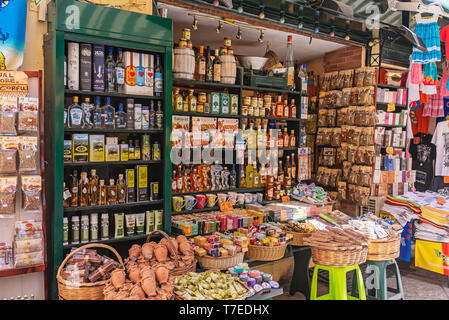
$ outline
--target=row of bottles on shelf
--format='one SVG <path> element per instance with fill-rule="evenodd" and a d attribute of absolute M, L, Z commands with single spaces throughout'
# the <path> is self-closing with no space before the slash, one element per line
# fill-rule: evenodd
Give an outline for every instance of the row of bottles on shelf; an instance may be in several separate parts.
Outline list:
<path fill-rule="evenodd" d="M 89 178 L 86 171 L 82 171 L 78 179 L 78 171 L 74 170 L 69 179 L 69 187 L 64 181 L 63 204 L 63 208 L 74 207 L 81 207 L 105 205 L 112 205 L 121 204 L 139 201 L 147 201 L 148 199 L 152 201 L 159 199 L 159 182 L 149 182 L 150 191 L 148 196 L 148 181 L 147 177 L 148 171 L 148 166 L 137 166 L 136 169 L 126 169 L 124 174 L 118 174 L 117 184 L 114 179 L 109 178 L 109 185 L 105 185 L 105 180 L 100 178 L 96 173 L 96 169 L 91 169 L 91 174 Z"/>
<path fill-rule="evenodd" d="M 216 164 L 210 165 L 205 164 L 197 165 L 186 165 L 180 164 L 173 168 L 172 175 L 172 194 L 181 193 L 226 190 L 238 188 L 266 187 L 268 182 L 273 183 L 278 180 L 281 185 L 287 182 L 289 186 L 297 181 L 297 167 L 295 159 L 295 153 L 291 153 L 278 161 L 274 160 L 273 165 L 270 160 L 265 163 L 258 163 L 250 157 L 246 163 L 241 164 L 239 173 L 237 173 L 235 163 L 230 171 L 227 165 Z M 237 182 L 237 174 L 239 174 L 239 184 Z"/>
<path fill-rule="evenodd" d="M 106 97 L 104 106 L 101 106 L 99 95 L 96 98 L 95 105 L 90 102 L 90 98 L 86 97 L 84 102 L 80 106 L 78 96 L 74 96 L 72 104 L 64 109 L 64 126 L 70 128 L 103 128 L 138 129 L 163 128 L 163 112 L 161 109 L 161 101 L 157 101 L 157 111 L 154 107 L 154 101 L 150 99 L 150 106 L 143 106 L 140 104 L 134 104 L 133 101 L 128 101 L 127 108 L 127 112 L 124 112 L 124 108 L 123 103 L 120 103 L 117 112 L 115 107 L 111 105 L 111 97 Z"/>
<path fill-rule="evenodd" d="M 64 76 L 64 86 L 71 90 L 77 90 L 103 92 L 135 94 L 141 94 L 161 96 L 163 92 L 163 70 L 160 54 L 156 54 L 154 59 L 154 55 L 127 51 L 123 52 L 123 48 L 117 48 L 117 53 L 114 59 L 114 47 L 108 47 L 106 60 L 105 55 L 105 45 L 71 42 L 67 42 L 67 56 L 65 57 Z"/>
<path fill-rule="evenodd" d="M 247 129 L 246 124 L 244 121 L 242 124 L 242 139 L 247 149 L 262 149 L 267 148 L 271 149 L 276 148 L 296 148 L 296 139 L 295 130 L 291 129 L 289 135 L 287 127 L 280 128 L 276 129 L 272 128 L 268 129 L 267 128 L 266 124 L 261 125 L 255 122 L 250 122 Z M 274 131 L 277 130 L 277 133 Z"/>
<path fill-rule="evenodd" d="M 74 170 L 69 179 L 69 188 L 66 187 L 66 183 L 64 181 L 64 201 L 63 205 L 65 208 L 70 207 L 80 207 L 100 205 L 112 205 L 126 202 L 126 189 L 127 189 L 123 174 L 119 174 L 116 185 L 114 179 L 109 179 L 109 185 L 105 185 L 105 181 L 96 175 L 96 169 L 91 169 L 91 175 L 89 179 L 87 172 L 82 171 L 78 180 L 78 171 Z"/>

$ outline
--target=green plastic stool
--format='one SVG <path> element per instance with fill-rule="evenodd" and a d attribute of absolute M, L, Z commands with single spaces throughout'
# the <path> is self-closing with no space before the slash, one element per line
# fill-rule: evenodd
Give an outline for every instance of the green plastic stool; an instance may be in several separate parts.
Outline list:
<path fill-rule="evenodd" d="M 311 292 L 310 300 L 366 300 L 365 291 L 362 275 L 360 269 L 358 265 L 354 265 L 345 267 L 335 267 L 331 266 L 315 265 L 312 279 Z M 320 269 L 329 271 L 329 293 L 321 296 L 317 297 L 317 290 L 318 272 Z M 359 292 L 358 298 L 347 294 L 346 276 L 347 272 L 351 271 L 356 272 L 358 281 L 357 281 Z"/>
<path fill-rule="evenodd" d="M 393 258 L 392 260 L 380 261 L 367 260 L 366 263 L 367 265 L 365 282 L 366 286 L 366 296 L 368 300 L 404 300 L 404 296 L 401 278 L 399 270 L 396 262 Z M 394 272 L 396 280 L 396 288 L 392 288 L 388 287 L 387 282 L 387 266 L 394 265 Z M 352 292 L 357 292 L 357 285 L 353 280 L 352 287 Z M 388 297 L 388 292 L 393 292 L 394 296 Z"/>

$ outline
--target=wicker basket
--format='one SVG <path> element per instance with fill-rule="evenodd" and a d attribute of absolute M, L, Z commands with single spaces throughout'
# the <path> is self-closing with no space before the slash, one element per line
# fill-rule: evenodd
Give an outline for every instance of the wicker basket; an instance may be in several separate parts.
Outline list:
<path fill-rule="evenodd" d="M 247 289 L 247 291 L 246 293 L 236 297 L 237 298 L 233 298 L 221 299 L 224 300 L 246 300 L 246 298 L 250 295 L 250 291 L 246 285 L 241 281 L 239 280 L 235 280 L 238 282 L 242 285 Z M 174 293 L 175 299 L 176 300 L 185 300 L 185 299 L 175 294 Z M 207 271 L 210 272 L 220 272 L 220 270 L 218 269 L 211 269 Z"/>
<path fill-rule="evenodd" d="M 377 240 L 370 240 L 368 245 L 367 260 L 380 261 L 390 260 L 397 258 L 400 254 L 400 246 L 401 236 L 399 235 L 394 238 L 381 239 Z"/>
<path fill-rule="evenodd" d="M 278 260 L 284 257 L 285 252 L 287 245 L 288 244 L 283 244 L 285 245 L 275 246 L 263 246 L 249 245 L 249 248 L 246 254 L 246 258 L 248 259 L 262 261 L 273 261 Z"/>
<path fill-rule="evenodd" d="M 313 234 L 311 233 L 303 233 L 287 231 L 288 234 L 292 234 L 293 236 L 293 238 L 291 242 L 289 242 L 290 245 L 295 246 L 305 246 L 304 241 L 304 239 L 311 236 Z"/>
<path fill-rule="evenodd" d="M 323 265 L 328 266 L 348 266 L 361 264 L 365 262 L 367 258 L 367 253 L 368 247 L 366 246 L 339 247 L 339 248 L 334 250 L 328 249 L 312 246 L 312 259 L 315 264 Z"/>
<path fill-rule="evenodd" d="M 179 267 L 179 262 L 180 258 L 177 253 L 173 244 L 169 236 L 164 232 L 160 230 L 158 230 L 151 232 L 148 236 L 145 242 L 150 242 L 151 237 L 156 234 L 161 234 L 163 237 L 167 239 L 169 244 L 172 248 L 172 251 L 175 252 L 174 257 L 175 268 L 169 272 L 173 276 L 182 275 L 188 272 L 192 272 L 196 271 L 196 266 L 197 262 L 196 258 L 191 265 L 182 267 Z"/>
<path fill-rule="evenodd" d="M 58 283 L 58 294 L 60 300 L 104 300 L 103 290 L 107 281 L 107 280 L 98 281 L 94 283 L 79 283 L 75 284 L 71 282 L 64 280 L 60 275 L 63 268 L 69 259 L 78 252 L 85 249 L 92 248 L 103 248 L 108 249 L 114 253 L 120 263 L 124 269 L 123 261 L 121 257 L 115 249 L 107 245 L 99 243 L 94 245 L 95 243 L 82 246 L 78 248 L 69 254 L 63 261 L 58 269 L 56 278 Z"/>
<path fill-rule="evenodd" d="M 220 257 L 203 256 L 198 258 L 202 265 L 205 269 L 213 269 L 224 270 L 237 265 L 243 262 L 244 257 L 244 253 L 243 252 L 239 252 L 233 256 L 229 255 L 228 256 Z"/>

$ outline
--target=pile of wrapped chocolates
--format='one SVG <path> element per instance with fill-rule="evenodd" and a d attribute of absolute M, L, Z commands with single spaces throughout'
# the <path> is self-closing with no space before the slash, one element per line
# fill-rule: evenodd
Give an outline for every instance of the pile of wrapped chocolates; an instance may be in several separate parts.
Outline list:
<path fill-rule="evenodd" d="M 75 283 L 93 283 L 102 280 L 106 280 L 110 278 L 112 272 L 116 269 L 121 267 L 118 262 L 108 257 L 97 254 L 96 250 L 89 249 L 85 249 L 78 252 L 69 259 L 61 273 L 61 277 L 65 280 Z M 73 251 L 77 248 L 72 248 L 72 253 Z"/>
<path fill-rule="evenodd" d="M 293 235 L 287 233 L 280 228 L 276 225 L 269 223 L 264 223 L 258 226 L 250 228 L 248 235 L 250 239 L 250 244 L 260 246 L 278 246 L 286 244 L 291 241 L 292 241 Z"/>
<path fill-rule="evenodd" d="M 197 236 L 193 238 L 193 247 L 195 254 L 201 257 L 207 255 L 213 257 L 223 257 L 228 255 L 233 256 L 240 252 L 246 252 L 248 249 L 249 239 L 244 232 L 249 230 L 245 229 L 240 229 L 233 234 L 225 234 L 216 232 L 212 235 L 208 236 Z"/>
<path fill-rule="evenodd" d="M 242 263 L 234 267 L 229 268 L 226 272 L 237 278 L 247 286 L 250 290 L 250 297 L 265 289 L 279 289 L 279 283 L 272 280 L 272 275 L 268 273 L 264 273 L 260 271 L 256 270 L 252 270 L 249 268 L 247 263 Z"/>
<path fill-rule="evenodd" d="M 304 222 L 294 221 L 295 220 L 291 220 L 286 223 L 282 224 L 280 224 L 280 228 L 285 231 L 291 232 L 304 233 L 312 233 L 318 230 L 319 230 L 314 223 L 310 222 L 314 220 Z"/>
<path fill-rule="evenodd" d="M 299 184 L 297 187 L 296 192 L 295 190 L 294 195 L 299 197 L 303 199 L 300 200 L 305 200 L 309 201 L 313 203 L 322 204 L 330 202 L 331 200 L 327 192 L 321 187 L 317 186 L 313 183 L 312 183 L 308 185 L 306 184 Z"/>
<path fill-rule="evenodd" d="M 231 230 L 235 230 L 239 228 L 247 228 L 262 223 L 264 214 L 253 210 L 233 210 L 233 211 L 224 213 L 219 211 L 190 214 L 185 214 L 177 216 L 172 216 L 172 228 L 182 231 L 185 236 L 192 236 L 210 234 L 216 232 L 222 232 Z"/>

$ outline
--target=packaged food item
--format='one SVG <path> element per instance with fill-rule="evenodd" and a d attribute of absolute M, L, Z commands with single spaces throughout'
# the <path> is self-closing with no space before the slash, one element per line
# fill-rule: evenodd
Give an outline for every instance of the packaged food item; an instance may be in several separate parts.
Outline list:
<path fill-rule="evenodd" d="M 27 97 L 20 97 L 18 98 L 19 106 L 19 111 L 26 111 L 33 112 L 37 113 L 39 109 L 39 98 Z"/>
<path fill-rule="evenodd" d="M 17 134 L 16 127 L 16 115 L 18 110 L 17 99 L 16 97 L 0 97 L 0 133 L 5 134 Z"/>
<path fill-rule="evenodd" d="M 13 136 L 0 136 L 0 173 L 17 173 L 16 163 L 18 146 L 19 141 L 19 137 Z"/>
<path fill-rule="evenodd" d="M 104 240 L 109 239 L 109 217 L 108 213 L 102 213 L 101 216 L 101 239 Z"/>
<path fill-rule="evenodd" d="M 21 131 L 30 131 L 37 132 L 38 130 L 38 113 L 36 112 L 24 111 L 19 111 L 18 114 L 18 130 Z"/>
<path fill-rule="evenodd" d="M 41 206 L 41 196 L 42 184 L 40 175 L 21 175 L 22 193 L 22 209 L 27 211 L 36 210 L 40 210 Z"/>
<path fill-rule="evenodd" d="M 133 235 L 135 234 L 136 224 L 136 218 L 134 214 L 128 214 L 125 216 L 126 220 L 126 233 L 128 236 Z"/>
<path fill-rule="evenodd" d="M 135 214 L 136 220 L 136 233 L 139 234 L 144 234 L 145 230 L 145 213 L 137 213 Z"/>
<path fill-rule="evenodd" d="M 20 136 L 18 143 L 19 165 L 19 172 L 23 172 L 34 171 L 38 170 L 38 160 L 37 153 L 38 149 L 37 145 L 38 141 L 36 136 Z M 67 140 L 70 144 L 70 153 L 71 151 L 71 140 Z M 66 154 L 64 149 L 64 158 L 66 158 Z M 70 155 L 70 163 L 71 161 L 71 153 Z M 64 143 L 67 141 L 65 139 Z"/>
<path fill-rule="evenodd" d="M 150 234 L 151 232 L 155 230 L 155 215 L 154 210 L 150 210 L 152 211 L 146 211 L 146 223 L 145 234 Z"/>
<path fill-rule="evenodd" d="M 367 69 L 366 67 L 364 82 L 364 86 L 375 86 L 376 84 L 376 69 L 372 67 L 368 67 Z"/>
<path fill-rule="evenodd" d="M 0 178 L 0 217 L 7 218 L 11 218 L 15 213 L 15 203 L 17 187 L 17 176 L 5 176 Z"/>
<path fill-rule="evenodd" d="M 366 73 L 366 69 L 364 68 L 359 68 L 355 70 L 354 85 L 356 87 L 360 87 L 364 86 Z"/>
<path fill-rule="evenodd" d="M 89 241 L 89 216 L 87 215 L 82 215 L 81 217 L 80 232 L 81 238 L 81 242 L 84 243 Z"/>
<path fill-rule="evenodd" d="M 124 229 L 124 213 L 114 213 L 114 222 L 115 228 L 114 237 L 116 238 L 120 238 L 124 237 L 125 234 Z"/>
<path fill-rule="evenodd" d="M 346 192 L 346 182 L 342 181 L 339 181 L 338 184 L 338 198 L 342 200 L 346 200 L 347 199 Z"/>

